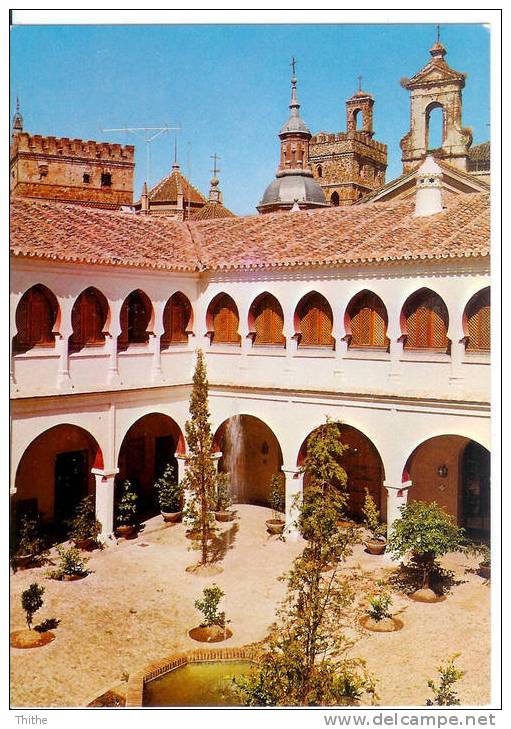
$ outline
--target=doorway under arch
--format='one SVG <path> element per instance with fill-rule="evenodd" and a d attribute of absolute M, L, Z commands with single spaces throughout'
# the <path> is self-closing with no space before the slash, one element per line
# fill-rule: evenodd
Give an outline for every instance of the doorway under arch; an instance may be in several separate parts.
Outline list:
<path fill-rule="evenodd" d="M 220 472 L 228 473 L 232 502 L 269 506 L 269 501 L 271 476 L 279 473 L 284 484 L 284 475 L 281 470 L 283 461 L 280 445 L 275 435 L 269 426 L 256 416 L 242 414 L 230 417 L 218 429 L 214 438 L 214 450 L 222 453 L 218 466 Z"/>
<path fill-rule="evenodd" d="M 146 415 L 137 420 L 128 430 L 122 442 L 118 459 L 119 472 L 116 478 L 116 485 L 127 479 L 131 482 L 139 498 L 138 507 L 138 518 L 143 521 L 159 513 L 159 505 L 154 483 L 163 473 L 168 463 L 173 467 L 174 477 L 177 483 L 178 475 L 177 460 L 174 453 L 183 450 L 184 440 L 180 429 L 176 422 L 168 415 L 154 412 Z"/>
<path fill-rule="evenodd" d="M 58 537 L 66 533 L 65 522 L 72 517 L 79 501 L 88 495 L 95 495 L 95 479 L 91 471 L 92 467 L 101 468 L 103 464 L 101 449 L 93 436 L 87 431 L 79 426 L 68 424 L 60 424 L 43 432 L 32 441 L 25 451 L 18 466 L 15 480 L 16 490 L 14 501 L 17 511 L 39 512 L 43 522 L 51 526 Z"/>
<path fill-rule="evenodd" d="M 488 542 L 490 535 L 490 454 L 488 450 L 475 441 L 463 436 L 447 434 L 433 437 L 420 444 L 409 457 L 405 469 L 405 477 L 413 482 L 409 492 L 408 499 L 431 502 L 435 501 L 457 520 L 458 525 L 465 528 L 469 537 Z"/>
<path fill-rule="evenodd" d="M 381 514 L 381 520 L 386 521 L 386 492 L 383 485 L 385 476 L 383 464 L 380 454 L 373 443 L 363 432 L 352 426 L 344 424 L 339 424 L 339 438 L 342 443 L 350 447 L 344 453 L 339 463 L 347 473 L 347 486 L 348 500 L 346 508 L 347 515 L 360 522 L 363 518 L 363 510 L 366 488 L 367 488 Z M 311 434 L 309 434 L 301 447 L 297 464 L 301 463 L 306 453 L 307 441 Z M 304 478 L 304 488 L 307 488 L 307 474 Z"/>

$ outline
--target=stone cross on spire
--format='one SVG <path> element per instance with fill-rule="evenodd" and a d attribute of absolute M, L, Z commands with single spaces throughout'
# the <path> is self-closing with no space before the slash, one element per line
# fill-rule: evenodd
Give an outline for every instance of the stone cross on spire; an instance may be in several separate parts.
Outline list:
<path fill-rule="evenodd" d="M 215 179 L 220 171 L 221 171 L 220 168 L 217 168 L 217 161 L 221 159 L 217 154 L 216 151 L 211 157 L 214 161 L 214 168 L 210 171 L 214 174 Z"/>
<path fill-rule="evenodd" d="M 441 43 L 440 42 L 440 26 L 441 25 L 437 24 L 437 44 Z"/>
<path fill-rule="evenodd" d="M 20 112 L 19 98 L 17 96 L 16 101 L 16 108 L 15 113 L 13 117 L 13 133 L 18 133 L 23 131 L 23 118 Z"/>
<path fill-rule="evenodd" d="M 358 82 L 358 92 L 360 92 L 362 91 L 361 84 L 363 76 L 362 75 L 358 75 L 360 76 L 357 76 Z"/>
<path fill-rule="evenodd" d="M 293 55 L 291 63 L 293 78 L 295 77 L 296 67 L 296 60 L 294 56 Z"/>
<path fill-rule="evenodd" d="M 220 158 L 216 152 L 211 156 L 214 162 L 214 166 L 212 172 L 213 176 L 210 182 L 211 184 L 209 195 L 209 202 L 216 203 L 221 203 L 221 193 L 218 188 L 219 180 L 217 175 L 221 171 L 217 166 L 217 162 Z"/>

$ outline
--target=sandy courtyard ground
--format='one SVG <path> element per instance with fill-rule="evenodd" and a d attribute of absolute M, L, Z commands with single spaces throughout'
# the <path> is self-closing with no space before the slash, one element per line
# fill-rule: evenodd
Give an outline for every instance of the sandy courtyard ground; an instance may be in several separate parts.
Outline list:
<path fill-rule="evenodd" d="M 150 520 L 137 538 L 91 554 L 89 564 L 92 573 L 82 581 L 60 582 L 44 578 L 45 567 L 18 571 L 11 579 L 11 631 L 26 627 L 20 604 L 20 593 L 35 580 L 45 586 L 44 607 L 35 615 L 35 624 L 51 617 L 61 620 L 53 643 L 31 650 L 11 649 L 11 707 L 81 707 L 137 670 L 176 651 L 194 649 L 200 645 L 188 637 L 188 630 L 201 622 L 194 604 L 205 586 L 215 582 L 227 593 L 221 604 L 231 622 L 233 637 L 221 645 L 232 647 L 264 639 L 286 587 L 277 579 L 290 565 L 304 543 L 279 540 L 266 534 L 264 521 L 271 516 L 268 509 L 243 504 L 237 507 L 238 520 L 220 526 L 219 550 L 225 550 L 222 573 L 208 578 L 188 573 L 184 569 L 198 560 L 182 524 L 164 526 L 159 516 Z M 476 561 L 460 555 L 449 555 L 442 564 L 455 571 L 457 582 L 447 600 L 434 604 L 421 604 L 395 594 L 392 608 L 405 623 L 400 632 L 382 634 L 361 632 L 353 653 L 364 658 L 376 677 L 380 706 L 424 705 L 430 694 L 426 680 L 436 677 L 436 665 L 454 653 L 462 653 L 456 664 L 467 672 L 458 687 L 462 704 L 481 706 L 490 703 L 490 586 L 474 572 Z M 370 581 L 391 565 L 384 558 L 366 554 L 363 547 L 358 545 L 344 570 Z"/>

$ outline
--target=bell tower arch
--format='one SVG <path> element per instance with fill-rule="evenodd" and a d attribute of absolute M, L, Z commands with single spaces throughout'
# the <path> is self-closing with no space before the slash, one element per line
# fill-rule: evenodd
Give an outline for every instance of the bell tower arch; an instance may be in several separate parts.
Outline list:
<path fill-rule="evenodd" d="M 449 67 L 445 60 L 446 50 L 438 40 L 430 50 L 431 59 L 425 67 L 410 79 L 401 79 L 401 85 L 410 92 L 410 129 L 401 141 L 403 173 L 407 173 L 416 168 L 431 150 L 429 143 L 430 120 L 433 110 L 440 108 L 442 112 L 442 141 L 441 148 L 435 150 L 435 156 L 463 170 L 467 170 L 468 150 L 472 142 L 472 134 L 469 128 L 462 128 L 462 90 L 465 85 L 466 74 L 456 71 Z"/>

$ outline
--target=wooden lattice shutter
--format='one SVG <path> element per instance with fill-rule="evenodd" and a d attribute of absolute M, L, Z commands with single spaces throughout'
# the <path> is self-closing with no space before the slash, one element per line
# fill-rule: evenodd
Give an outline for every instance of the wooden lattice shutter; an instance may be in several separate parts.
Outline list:
<path fill-rule="evenodd" d="M 411 305 L 407 319 L 407 337 L 404 348 L 413 349 L 447 349 L 448 344 L 447 335 L 447 311 L 442 301 L 434 295 L 429 295 L 418 300 Z"/>
<path fill-rule="evenodd" d="M 283 335 L 283 317 L 280 305 L 272 296 L 265 296 L 258 304 L 255 316 L 255 321 L 254 326 L 255 330 L 254 345 L 273 344 L 282 344 L 286 341 Z"/>
<path fill-rule="evenodd" d="M 14 344 L 15 349 L 25 351 L 34 346 L 54 345 L 54 336 L 52 332 L 56 317 L 56 311 L 43 290 L 38 286 L 33 286 L 21 299 L 16 313 L 17 333 Z"/>
<path fill-rule="evenodd" d="M 350 346 L 357 347 L 387 347 L 388 341 L 386 334 L 386 330 L 387 324 L 385 311 L 382 302 L 375 296 L 367 295 L 355 306 L 351 319 L 351 332 L 352 336 Z"/>
<path fill-rule="evenodd" d="M 162 337 L 162 345 L 185 343 L 189 340 L 186 330 L 190 315 L 190 307 L 186 299 L 178 294 L 174 294 L 166 305 L 164 312 L 164 334 Z"/>
<path fill-rule="evenodd" d="M 146 303 L 141 292 L 136 291 L 131 293 L 123 303 L 120 314 L 121 334 L 118 341 L 119 346 L 123 347 L 133 343 L 146 343 L 149 338 L 147 330 L 151 314 L 149 307 Z"/>
<path fill-rule="evenodd" d="M 489 294 L 485 293 L 478 297 L 468 306 L 467 317 L 468 339 L 466 347 L 467 351 L 489 351 L 491 343 L 491 333 L 490 310 Z"/>
<path fill-rule="evenodd" d="M 213 320 L 214 342 L 220 343 L 239 344 L 241 339 L 238 333 L 239 320 L 236 308 L 234 302 L 227 296 L 222 296 L 216 304 L 213 316 Z"/>
<path fill-rule="evenodd" d="M 70 344 L 75 348 L 84 346 L 88 344 L 98 344 L 104 342 L 104 335 L 102 332 L 106 317 L 106 313 L 102 304 L 97 294 L 93 288 L 89 288 L 80 295 L 72 310 L 72 321 L 73 333 Z"/>
<path fill-rule="evenodd" d="M 331 311 L 329 306 L 325 299 L 319 295 L 314 295 L 308 299 L 302 307 L 300 319 L 300 329 L 301 335 L 300 346 L 333 346 L 333 340 L 331 333 L 333 324 Z"/>

